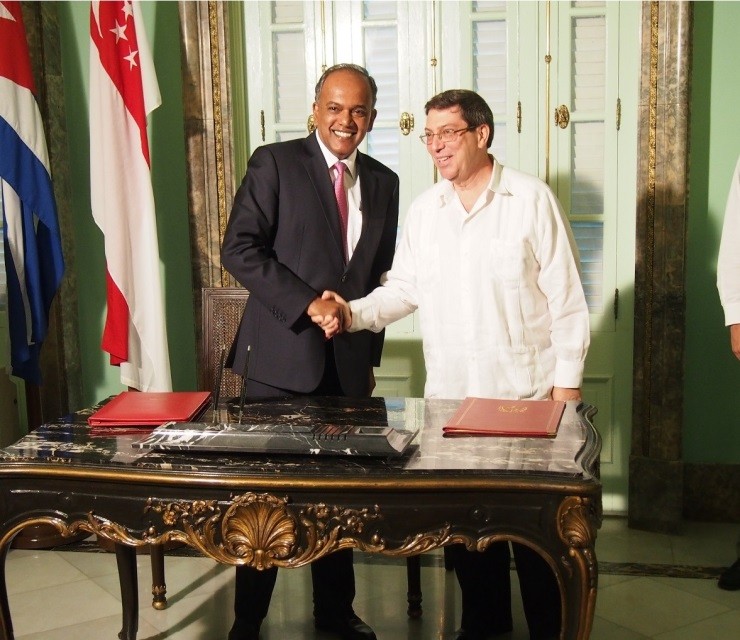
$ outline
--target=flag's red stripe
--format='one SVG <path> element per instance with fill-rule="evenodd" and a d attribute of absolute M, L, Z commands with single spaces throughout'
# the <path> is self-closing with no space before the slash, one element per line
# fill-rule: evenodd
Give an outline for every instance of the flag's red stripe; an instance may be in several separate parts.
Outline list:
<path fill-rule="evenodd" d="M 14 1 L 3 1 L 3 5 L 13 17 L 14 20 L 0 18 L 0 43 L 2 43 L 0 54 L 0 75 L 25 88 L 29 89 L 32 93 L 36 93 L 35 86 L 29 54 L 27 46 L 20 2 Z"/>
<path fill-rule="evenodd" d="M 127 109 L 136 122 L 140 132 L 142 153 L 148 164 L 150 164 L 145 109 L 138 43 L 134 19 L 123 11 L 124 3 L 119 1 L 100 1 L 99 6 L 99 28 L 96 22 L 92 7 L 90 13 L 90 26 L 91 38 L 99 53 L 101 64 L 121 95 Z M 136 51 L 133 66 L 126 58 Z M 122 31 L 123 35 L 117 37 L 115 30 Z"/>
<path fill-rule="evenodd" d="M 110 361 L 113 366 L 128 361 L 128 329 L 129 309 L 125 299 L 106 269 L 107 303 L 107 315 L 101 345 L 103 350 L 110 354 Z"/>

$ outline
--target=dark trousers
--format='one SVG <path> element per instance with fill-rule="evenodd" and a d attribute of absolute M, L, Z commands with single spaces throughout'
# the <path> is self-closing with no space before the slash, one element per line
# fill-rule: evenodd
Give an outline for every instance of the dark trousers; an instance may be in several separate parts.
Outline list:
<path fill-rule="evenodd" d="M 321 617 L 345 616 L 351 614 L 355 591 L 352 549 L 343 549 L 311 563 L 314 607 L 314 616 Z M 236 567 L 236 586 L 234 607 L 236 618 L 252 624 L 259 624 L 267 614 L 277 575 L 277 568 L 261 571 L 247 567 Z M 321 382 L 311 395 L 335 396 L 344 396 L 335 367 L 332 342 L 328 340 L 325 371 Z M 288 390 L 280 389 L 249 380 L 247 386 L 247 392 L 250 397 L 281 397 L 298 395 Z"/>
<path fill-rule="evenodd" d="M 329 617 L 350 615 L 353 611 L 352 606 L 355 594 L 355 585 L 353 565 L 353 550 L 343 549 L 316 561 L 311 564 L 314 610 L 314 617 Z M 277 575 L 277 568 L 260 571 L 247 567 L 236 567 L 236 584 L 234 610 L 236 618 L 246 622 L 259 624 L 266 617 Z"/>
<path fill-rule="evenodd" d="M 483 553 L 467 551 L 463 545 L 451 545 L 450 551 L 462 594 L 462 628 L 471 633 L 484 636 L 504 633 L 512 628 L 510 573 L 510 553 L 508 541 L 491 544 Z M 542 640 L 559 637 L 561 624 L 561 599 L 554 573 L 540 555 L 525 545 L 512 543 L 516 567 L 519 578 L 523 605 L 531 640 Z"/>

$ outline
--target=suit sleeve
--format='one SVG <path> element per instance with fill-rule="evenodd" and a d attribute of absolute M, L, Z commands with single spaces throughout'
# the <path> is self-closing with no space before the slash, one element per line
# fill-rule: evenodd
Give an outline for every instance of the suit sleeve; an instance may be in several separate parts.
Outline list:
<path fill-rule="evenodd" d="M 317 292 L 277 259 L 273 245 L 280 214 L 279 192 L 281 179 L 275 158 L 268 148 L 262 146 L 251 155 L 246 174 L 236 194 L 224 237 L 221 253 L 222 265 L 281 322 L 293 328 L 299 320 L 303 320 L 306 308 Z"/>

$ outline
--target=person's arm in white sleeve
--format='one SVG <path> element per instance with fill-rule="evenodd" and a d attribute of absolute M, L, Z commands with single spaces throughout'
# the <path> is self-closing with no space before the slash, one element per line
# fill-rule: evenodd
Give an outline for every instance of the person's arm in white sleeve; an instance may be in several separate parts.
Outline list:
<path fill-rule="evenodd" d="M 414 210 L 412 206 L 407 216 L 407 222 L 404 226 L 400 242 L 396 250 L 391 269 L 382 276 L 381 285 L 366 296 L 349 302 L 351 313 L 351 324 L 348 330 L 353 332 L 365 329 L 378 333 L 389 324 L 414 312 L 418 306 L 416 268 L 413 249 L 414 223 Z"/>
<path fill-rule="evenodd" d="M 724 312 L 726 326 L 740 324 L 740 158 L 733 175 L 726 206 L 722 233 L 719 250 L 717 270 L 717 284 L 721 302 Z"/>
<path fill-rule="evenodd" d="M 551 340 L 556 356 L 553 386 L 560 389 L 579 389 L 582 383 L 585 361 L 590 341 L 589 313 L 580 277 L 578 251 L 567 218 L 553 193 L 548 189 L 546 195 L 538 201 L 538 213 L 537 220 L 540 243 L 537 249 L 537 256 L 540 266 L 538 284 L 546 296 L 551 317 Z"/>
<path fill-rule="evenodd" d="M 730 336 L 731 348 L 736 357 L 740 360 L 740 157 L 732 178 L 726 206 L 718 259 L 717 272 L 717 285 L 724 312 L 726 326 L 730 327 Z"/>

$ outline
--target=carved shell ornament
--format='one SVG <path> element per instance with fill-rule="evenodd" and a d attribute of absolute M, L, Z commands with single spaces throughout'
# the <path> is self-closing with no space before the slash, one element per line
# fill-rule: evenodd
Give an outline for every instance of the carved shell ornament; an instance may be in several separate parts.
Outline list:
<path fill-rule="evenodd" d="M 558 517 L 560 525 L 559 533 L 562 540 L 571 548 L 581 548 L 592 547 L 595 541 L 596 526 L 594 521 L 599 518 L 590 500 L 581 497 L 571 496 L 565 499 L 560 506 Z"/>
<path fill-rule="evenodd" d="M 263 494 L 247 493 L 233 498 L 225 513 L 217 501 L 173 502 L 161 504 L 150 498 L 147 509 L 161 514 L 165 526 L 181 526 L 182 530 L 172 530 L 158 536 L 153 528 L 147 535 L 148 543 L 177 540 L 197 549 L 205 555 L 223 563 L 245 565 L 260 569 L 302 566 L 339 549 L 357 547 L 369 550 L 379 550 L 384 546 L 381 540 L 366 542 L 359 539 L 369 523 L 381 517 L 377 507 L 356 510 L 322 504 L 307 505 L 295 515 L 288 509 L 289 499 Z"/>
<path fill-rule="evenodd" d="M 284 560 L 290 556 L 297 543 L 297 530 L 295 521 L 286 511 L 287 499 L 280 499 L 267 495 L 246 494 L 236 498 L 224 515 L 221 527 L 224 549 L 235 557 L 245 559 L 248 564 L 258 569 L 263 569 L 273 566 L 275 560 Z"/>

